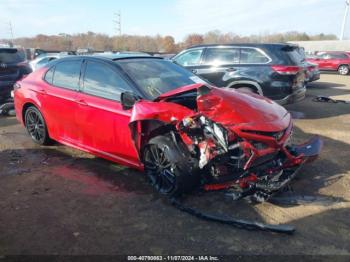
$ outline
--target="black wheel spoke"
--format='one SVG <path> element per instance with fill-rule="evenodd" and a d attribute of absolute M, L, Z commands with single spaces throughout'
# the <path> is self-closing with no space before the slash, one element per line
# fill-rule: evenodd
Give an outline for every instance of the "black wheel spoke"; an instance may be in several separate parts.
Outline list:
<path fill-rule="evenodd" d="M 39 141 L 40 139 L 40 138 L 39 134 L 37 130 L 36 131 L 35 129 L 34 134 L 35 139 Z"/>
<path fill-rule="evenodd" d="M 174 174 L 173 174 L 168 170 L 164 170 L 162 174 L 163 179 L 163 183 L 168 185 L 168 189 L 170 186 L 171 190 L 173 186 L 176 178 L 175 178 Z"/>
<path fill-rule="evenodd" d="M 170 160 L 169 160 L 164 152 L 164 148 L 162 149 L 155 145 L 151 145 L 145 150 L 144 166 L 146 173 L 150 179 L 150 183 L 154 186 L 156 190 L 163 194 L 167 194 L 173 191 L 175 187 L 176 183 L 176 177 L 172 170 L 172 165 Z"/>
<path fill-rule="evenodd" d="M 150 150 L 150 156 L 153 162 L 157 162 L 157 156 L 155 150 L 157 149 L 154 149 L 154 146 L 151 146 L 149 150 Z"/>
<path fill-rule="evenodd" d="M 29 132 L 32 133 L 34 131 L 35 127 L 35 125 L 33 124 L 28 124 L 27 127 Z"/>
<path fill-rule="evenodd" d="M 145 165 L 146 168 L 152 171 L 156 171 L 157 169 L 157 168 L 154 164 L 153 162 L 145 161 L 144 165 Z"/>
<path fill-rule="evenodd" d="M 25 121 L 26 127 L 33 140 L 34 140 L 40 143 L 45 140 L 46 132 L 45 128 L 45 124 L 40 113 L 35 110 L 30 108 L 29 111 L 26 112 L 26 116 Z"/>
<path fill-rule="evenodd" d="M 160 154 L 160 164 L 163 165 L 167 160 L 165 156 L 165 155 L 164 151 L 161 151 Z"/>
<path fill-rule="evenodd" d="M 33 117 L 31 111 L 28 115 L 28 119 L 30 123 L 35 124 L 35 121 Z"/>
<path fill-rule="evenodd" d="M 171 167 L 171 163 L 166 161 L 162 166 L 163 169 L 169 169 Z"/>
<path fill-rule="evenodd" d="M 42 129 L 37 129 L 37 131 L 41 139 L 44 135 L 44 130 Z"/>

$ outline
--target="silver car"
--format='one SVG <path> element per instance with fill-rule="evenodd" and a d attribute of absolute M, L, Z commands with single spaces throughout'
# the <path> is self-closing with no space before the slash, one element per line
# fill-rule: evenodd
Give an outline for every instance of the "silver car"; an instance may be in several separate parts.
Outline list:
<path fill-rule="evenodd" d="M 49 54 L 41 55 L 37 57 L 37 58 L 33 60 L 29 63 L 33 71 L 34 71 L 44 66 L 50 62 L 57 59 L 67 56 L 66 54 L 56 53 L 51 53 Z"/>

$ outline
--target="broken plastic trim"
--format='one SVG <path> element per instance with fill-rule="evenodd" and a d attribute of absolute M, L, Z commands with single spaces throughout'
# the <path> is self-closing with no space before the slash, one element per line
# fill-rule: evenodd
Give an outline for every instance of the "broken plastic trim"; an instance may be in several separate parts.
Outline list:
<path fill-rule="evenodd" d="M 276 225 L 260 223 L 260 222 L 231 218 L 212 214 L 204 213 L 199 210 L 183 205 L 177 198 L 169 199 L 173 205 L 178 209 L 182 211 L 192 215 L 198 218 L 229 225 L 239 228 L 249 230 L 256 230 L 272 232 L 279 233 L 292 234 L 295 232 L 295 228 L 290 225 Z"/>

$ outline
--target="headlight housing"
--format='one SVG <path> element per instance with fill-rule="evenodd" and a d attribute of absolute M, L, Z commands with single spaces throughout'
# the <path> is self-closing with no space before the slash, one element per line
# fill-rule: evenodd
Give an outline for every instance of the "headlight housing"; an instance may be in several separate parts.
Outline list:
<path fill-rule="evenodd" d="M 201 116 L 200 119 L 202 126 L 203 124 L 204 130 L 204 134 L 211 137 L 226 151 L 228 151 L 228 133 L 226 129 L 220 125 L 208 119 L 203 116 Z"/>

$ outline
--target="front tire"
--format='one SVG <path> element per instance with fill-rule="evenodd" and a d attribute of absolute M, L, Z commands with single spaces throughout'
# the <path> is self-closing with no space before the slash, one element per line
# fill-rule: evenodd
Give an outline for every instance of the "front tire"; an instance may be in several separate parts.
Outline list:
<path fill-rule="evenodd" d="M 340 75 L 348 75 L 350 71 L 349 66 L 347 65 L 341 65 L 340 67 L 339 65 L 338 72 Z"/>
<path fill-rule="evenodd" d="M 149 141 L 148 145 L 146 145 L 143 151 L 143 156 L 144 170 L 151 184 L 155 189 L 155 190 L 161 194 L 169 196 L 178 196 L 184 193 L 190 192 L 193 188 L 199 184 L 199 178 L 189 155 L 186 151 L 187 149 L 183 146 L 175 143 L 170 136 L 157 136 Z"/>
<path fill-rule="evenodd" d="M 46 123 L 41 113 L 36 107 L 32 106 L 31 106 L 26 109 L 25 114 L 25 126 L 29 134 L 34 142 L 41 145 L 46 145 L 50 144 L 51 140 L 49 137 L 47 129 Z"/>

